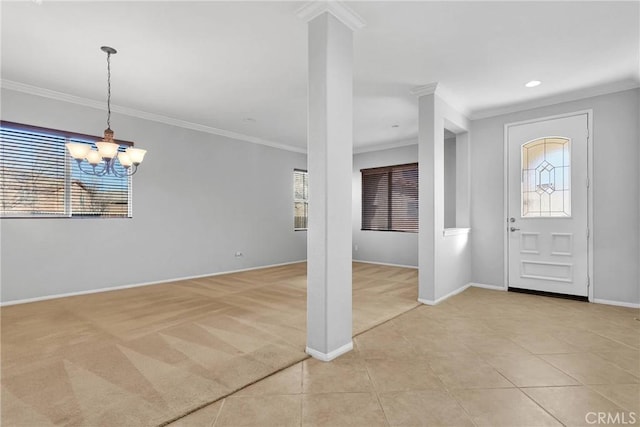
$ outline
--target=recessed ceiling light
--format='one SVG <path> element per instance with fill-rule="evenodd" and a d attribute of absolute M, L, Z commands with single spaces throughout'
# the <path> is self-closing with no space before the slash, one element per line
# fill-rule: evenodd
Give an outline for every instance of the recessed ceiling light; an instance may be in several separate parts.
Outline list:
<path fill-rule="evenodd" d="M 395 128 L 399 128 L 399 124 L 394 124 L 390 127 Z"/>
<path fill-rule="evenodd" d="M 526 87 L 528 88 L 532 88 L 540 85 L 541 83 L 541 81 L 536 80 L 532 80 L 525 84 Z"/>
<path fill-rule="evenodd" d="M 255 123 L 256 121 L 256 119 L 249 117 L 245 118 L 242 118 L 243 122 L 251 123 Z"/>

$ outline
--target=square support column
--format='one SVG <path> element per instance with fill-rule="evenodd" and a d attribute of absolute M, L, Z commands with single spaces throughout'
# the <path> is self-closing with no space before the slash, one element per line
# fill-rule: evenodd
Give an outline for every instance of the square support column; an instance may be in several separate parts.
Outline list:
<path fill-rule="evenodd" d="M 419 276 L 418 300 L 422 302 L 436 301 L 436 270 L 438 265 L 437 232 L 444 229 L 444 215 L 442 207 L 444 206 L 444 120 L 442 116 L 439 99 L 434 92 L 419 97 L 419 141 L 418 152 L 419 174 L 419 250 L 418 254 Z"/>
<path fill-rule="evenodd" d="M 328 361 L 352 349 L 352 228 L 351 221 L 352 199 L 353 129 L 353 28 L 345 24 L 344 11 L 350 12 L 338 3 L 313 3 L 298 15 L 312 15 L 308 28 L 309 61 L 308 150 L 309 196 L 309 222 L 307 234 L 307 343 L 306 352 L 317 359 Z"/>

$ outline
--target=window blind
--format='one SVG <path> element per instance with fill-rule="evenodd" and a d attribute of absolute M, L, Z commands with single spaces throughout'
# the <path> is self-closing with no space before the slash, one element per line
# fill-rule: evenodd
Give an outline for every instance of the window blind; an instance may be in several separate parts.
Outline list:
<path fill-rule="evenodd" d="M 76 161 L 69 156 L 64 144 L 70 141 L 90 144 L 95 148 L 94 141 L 98 138 L 17 124 L 3 122 L 0 126 L 0 217 L 58 217 L 81 216 L 110 217 L 131 217 L 131 178 L 111 175 L 101 176 L 88 175 L 81 171 Z M 124 173 L 124 169 L 117 162 L 116 169 L 119 173 Z M 82 167 L 90 170 L 91 166 L 86 163 Z M 121 145 L 120 150 L 124 151 L 125 147 Z"/>
<path fill-rule="evenodd" d="M 3 126 L 0 130 L 0 212 L 3 216 L 67 216 L 65 205 L 66 170 L 65 141 L 63 137 L 10 129 Z"/>
<path fill-rule="evenodd" d="M 378 168 L 366 169 L 361 169 L 362 179 L 362 230 L 418 232 L 418 163 Z"/>
<path fill-rule="evenodd" d="M 308 175 L 307 171 L 295 169 L 294 172 L 294 229 L 299 230 L 303 230 L 308 228 Z"/>
<path fill-rule="evenodd" d="M 80 170 L 78 163 L 70 158 L 71 170 L 71 181 L 70 185 L 71 195 L 71 215 L 111 217 L 130 217 L 130 177 L 119 177 L 114 175 L 96 176 L 86 174 Z M 117 162 L 114 167 L 119 174 L 125 174 L 125 169 Z M 70 139 L 70 141 L 90 144 L 95 149 L 95 143 L 84 140 Z M 84 164 L 82 168 L 91 169 L 90 165 Z M 124 152 L 126 147 L 120 146 L 119 151 Z"/>

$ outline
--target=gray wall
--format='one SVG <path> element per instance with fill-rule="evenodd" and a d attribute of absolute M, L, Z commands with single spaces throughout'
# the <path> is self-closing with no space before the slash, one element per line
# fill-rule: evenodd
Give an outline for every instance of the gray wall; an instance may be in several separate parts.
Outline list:
<path fill-rule="evenodd" d="M 117 138 L 135 141 L 138 146 L 149 150 L 144 163 L 133 179 L 133 219 L 0 219 L 1 269 L 1 301 L 8 301 L 207 274 L 306 259 L 306 232 L 293 232 L 293 206 L 292 173 L 294 168 L 307 169 L 305 155 L 121 115 L 113 114 L 112 122 Z M 106 115 L 104 111 L 2 89 L 2 119 L 11 121 L 96 135 L 102 131 Z M 245 257 L 235 258 L 235 251 L 242 251 Z"/>
<path fill-rule="evenodd" d="M 444 141 L 444 228 L 456 228 L 456 138 L 451 138 Z"/>
<path fill-rule="evenodd" d="M 353 230 L 353 259 L 357 260 L 411 266 L 417 266 L 418 260 L 418 233 L 361 230 L 361 169 L 418 162 L 418 148 L 417 144 L 398 148 L 368 152 L 354 155 L 352 188 L 353 196 L 352 218 Z"/>
<path fill-rule="evenodd" d="M 638 304 L 640 300 L 639 263 L 640 256 L 639 241 L 640 196 L 639 153 L 639 105 L 640 89 L 636 89 L 485 119 L 472 121 L 471 134 L 471 209 L 473 282 L 502 286 L 504 281 L 504 248 L 503 234 L 504 206 L 503 202 L 504 192 L 503 163 L 504 159 L 504 124 L 508 123 L 588 109 L 593 109 L 593 132 L 594 162 L 593 180 L 594 208 L 592 237 L 594 245 L 594 298 L 599 299 Z"/>
<path fill-rule="evenodd" d="M 134 219 L 0 219 L 1 301 L 7 301 L 212 273 L 306 259 L 306 232 L 293 232 L 291 176 L 293 168 L 306 168 L 306 155 L 294 153 L 125 116 L 114 114 L 113 125 L 118 138 L 131 140 L 150 150 L 140 171 L 134 178 Z M 639 103 L 640 91 L 636 89 L 472 122 L 471 160 L 472 282 L 502 286 L 504 273 L 503 210 L 503 125 L 507 123 L 586 109 L 594 110 L 594 270 L 595 299 L 640 303 L 640 248 Z M 357 260 L 417 266 L 418 234 L 361 231 L 360 168 L 417 162 L 417 145 L 404 147 L 354 155 L 353 190 L 353 244 L 358 246 L 352 257 Z M 2 119 L 96 135 L 104 126 L 105 112 L 97 110 L 2 89 Z M 246 257 L 234 258 L 236 250 L 244 252 Z M 99 261 L 106 257 L 113 259 L 107 266 Z M 87 245 L 87 236 L 92 236 L 93 245 Z"/>

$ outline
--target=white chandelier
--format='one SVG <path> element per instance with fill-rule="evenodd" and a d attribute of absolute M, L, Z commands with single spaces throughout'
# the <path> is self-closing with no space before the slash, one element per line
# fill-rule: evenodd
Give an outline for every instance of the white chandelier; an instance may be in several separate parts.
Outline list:
<path fill-rule="evenodd" d="M 130 176 L 136 173 L 138 167 L 142 162 L 147 150 L 135 148 L 133 146 L 129 147 L 123 152 L 119 152 L 120 145 L 113 140 L 114 133 L 110 127 L 111 107 L 110 109 L 111 88 L 110 55 L 118 53 L 114 48 L 102 45 L 101 50 L 107 54 L 108 87 L 107 108 L 108 112 L 107 121 L 107 128 L 104 132 L 104 136 L 103 140 L 96 142 L 97 149 L 92 149 L 90 144 L 71 142 L 65 144 L 71 156 L 76 160 L 81 171 L 90 175 L 102 176 L 111 174 L 119 177 Z M 124 173 L 119 172 L 115 167 L 116 159 L 124 169 Z M 90 166 L 90 168 L 85 167 L 85 160 Z"/>

